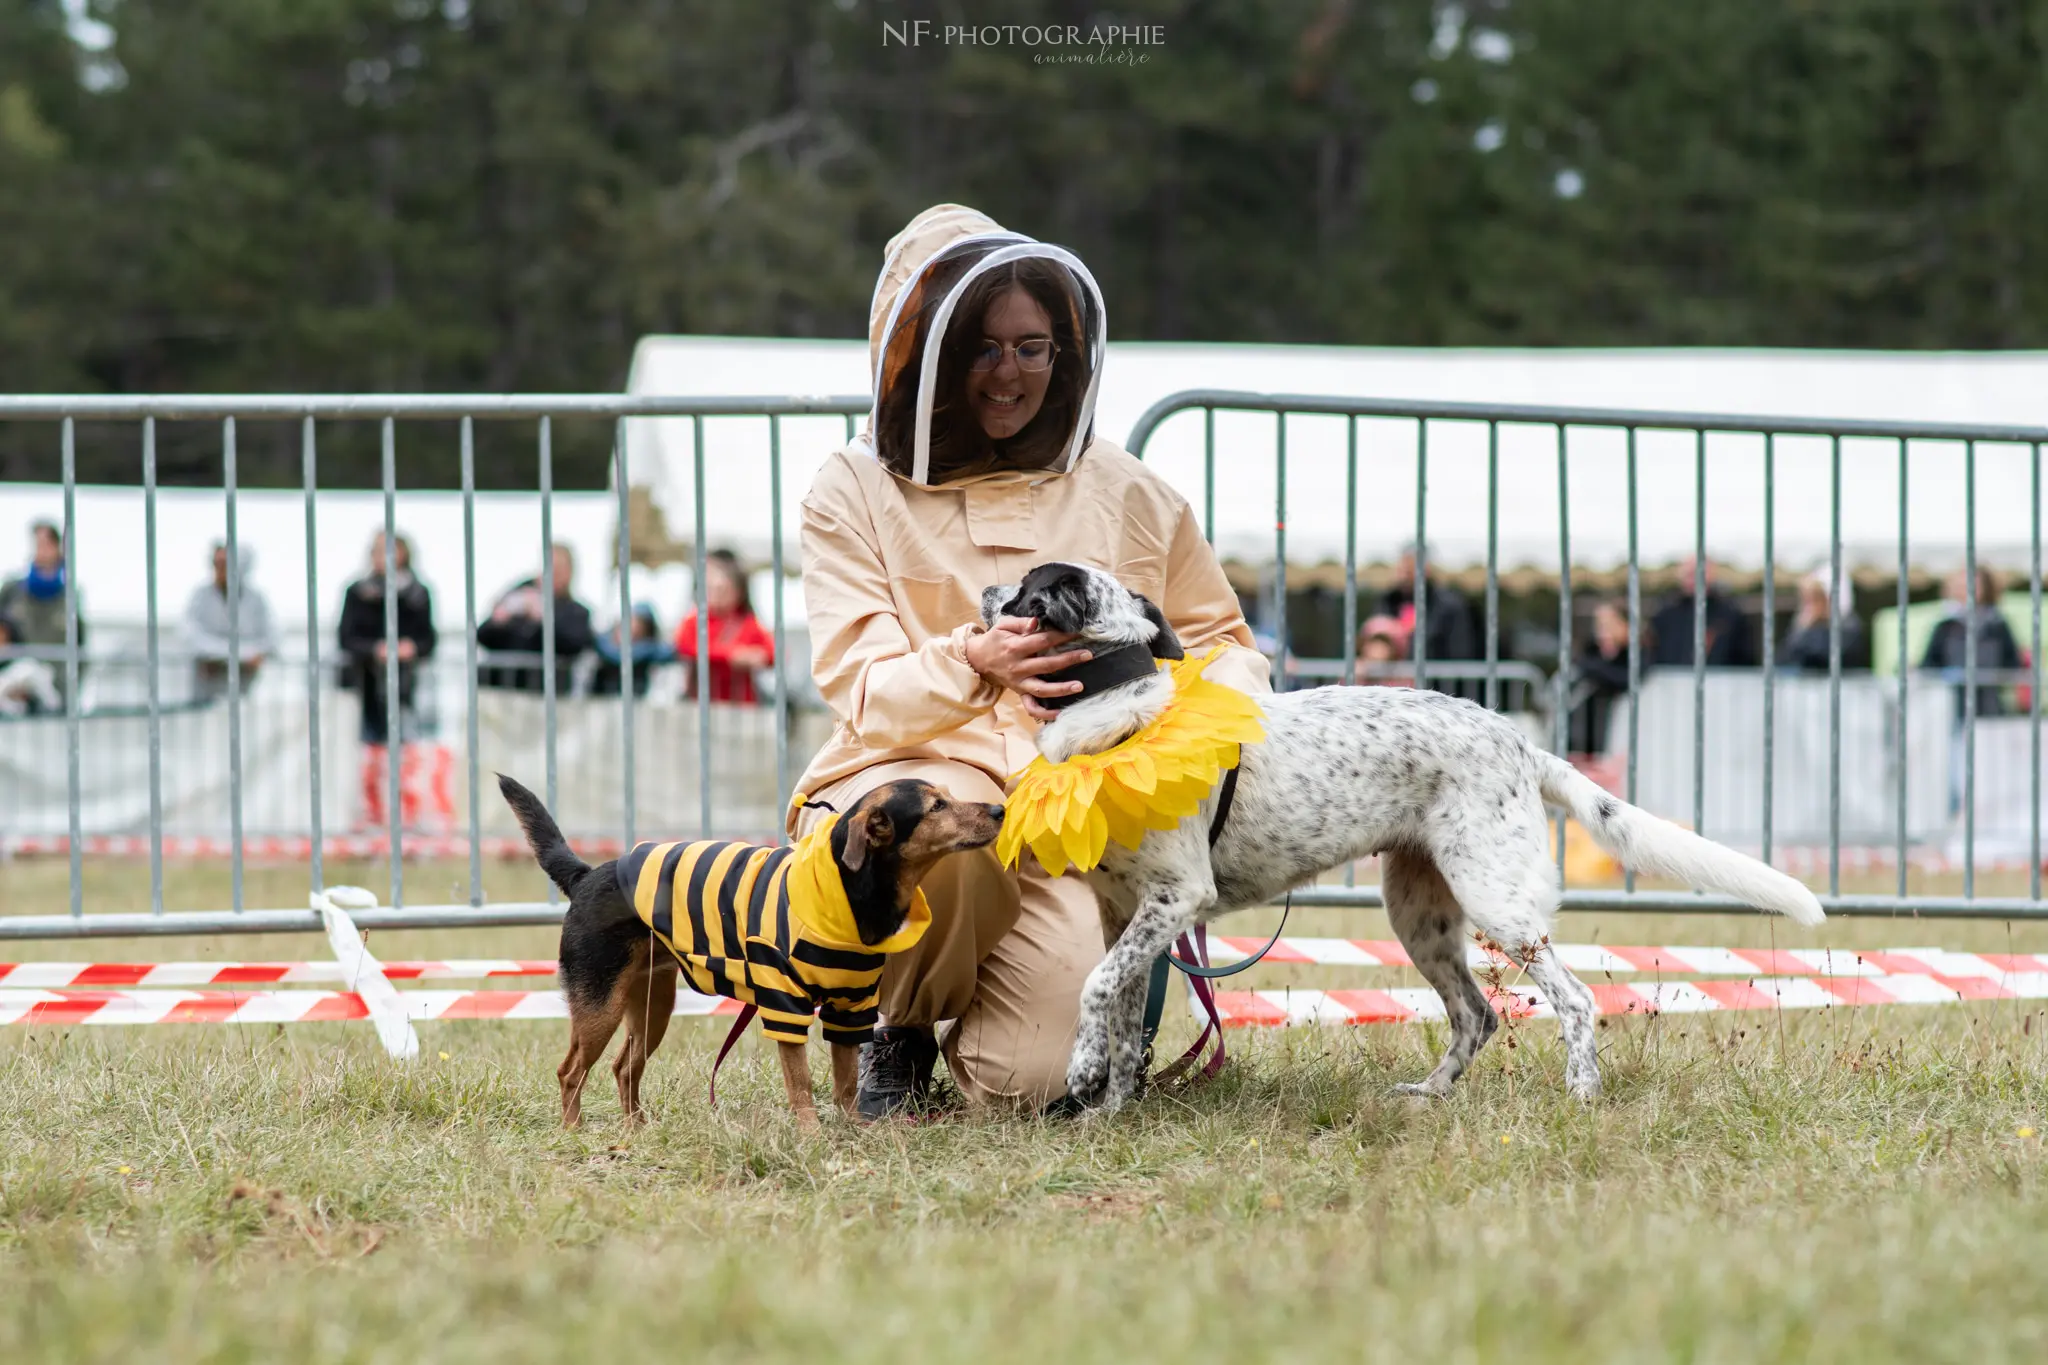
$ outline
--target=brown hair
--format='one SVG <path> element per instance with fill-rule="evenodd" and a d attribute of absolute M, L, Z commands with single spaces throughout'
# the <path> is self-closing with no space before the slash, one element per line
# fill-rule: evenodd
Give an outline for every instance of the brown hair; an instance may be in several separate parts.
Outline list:
<path fill-rule="evenodd" d="M 707 571 L 713 566 L 719 566 L 731 577 L 737 588 L 737 615 L 749 617 L 755 614 L 751 602 L 748 578 L 736 553 L 729 549 L 710 549 L 705 556 Z"/>
<path fill-rule="evenodd" d="M 929 482 L 933 484 L 992 469 L 1044 470 L 1058 467 L 1065 456 L 1089 381 L 1090 362 L 1076 282 L 1063 265 L 1043 258 L 1025 258 L 992 268 L 971 284 L 953 312 L 939 353 L 931 424 Z M 1029 424 L 1011 438 L 990 440 L 964 398 L 971 360 L 982 346 L 984 320 L 990 305 L 1013 288 L 1023 288 L 1050 316 L 1056 352 L 1043 405 Z M 972 264 L 971 257 L 938 261 L 911 285 L 898 326 L 887 347 L 877 428 L 877 451 L 886 469 L 909 478 L 914 466 L 918 375 L 932 318 L 952 286 Z"/>
<path fill-rule="evenodd" d="M 395 533 L 391 539 L 390 563 L 402 572 L 410 572 L 413 552 L 410 538 L 405 533 Z M 370 573 L 374 575 L 383 573 L 387 565 L 386 556 L 378 552 L 377 542 L 385 534 L 380 528 L 373 533 L 370 551 Z"/>

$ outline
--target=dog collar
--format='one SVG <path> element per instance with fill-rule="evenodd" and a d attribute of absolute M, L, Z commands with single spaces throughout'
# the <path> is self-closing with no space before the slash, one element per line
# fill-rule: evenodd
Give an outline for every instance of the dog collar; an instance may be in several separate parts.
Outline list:
<path fill-rule="evenodd" d="M 1101 753 L 1077 755 L 1055 765 L 1039 756 L 1018 775 L 1010 791 L 996 850 L 1004 866 L 1015 866 L 1027 846 L 1050 875 L 1062 875 L 1069 864 L 1084 872 L 1100 864 L 1110 839 L 1135 851 L 1147 830 L 1169 830 L 1194 813 L 1240 759 L 1242 745 L 1264 739 L 1259 703 L 1242 691 L 1204 679 L 1201 672 L 1223 649 L 1220 645 L 1202 657 L 1189 657 L 1169 666 L 1175 693 L 1158 715 L 1123 742 Z"/>
<path fill-rule="evenodd" d="M 1041 675 L 1041 680 L 1050 683 L 1081 682 L 1083 691 L 1063 696 L 1037 699 L 1043 706 L 1056 711 L 1084 700 L 1093 694 L 1130 682 L 1154 676 L 1158 670 L 1158 662 L 1152 654 L 1149 644 L 1138 643 L 1121 647 L 1055 673 Z"/>

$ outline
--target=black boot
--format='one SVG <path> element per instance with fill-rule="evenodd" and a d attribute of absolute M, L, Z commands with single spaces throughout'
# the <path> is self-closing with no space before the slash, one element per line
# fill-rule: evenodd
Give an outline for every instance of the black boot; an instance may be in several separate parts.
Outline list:
<path fill-rule="evenodd" d="M 914 1111 L 922 1108 L 930 1095 L 934 1068 L 940 1050 L 930 1029 L 882 1026 L 875 1029 L 873 1041 L 863 1046 L 860 1053 L 857 1111 L 864 1120 L 877 1120 L 908 1109 Z"/>

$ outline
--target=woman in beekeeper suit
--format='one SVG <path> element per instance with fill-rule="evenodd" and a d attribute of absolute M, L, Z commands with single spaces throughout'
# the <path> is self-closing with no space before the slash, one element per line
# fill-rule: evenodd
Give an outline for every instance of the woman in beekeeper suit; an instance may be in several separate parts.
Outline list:
<path fill-rule="evenodd" d="M 1206 675 L 1249 691 L 1267 691 L 1267 671 L 1231 589 L 1187 502 L 1141 463 L 1092 429 L 1107 336 L 1100 289 L 1079 259 L 953 204 L 922 212 L 889 243 L 869 314 L 876 401 L 865 432 L 824 464 L 803 503 L 803 567 L 815 679 L 839 724 L 798 785 L 801 792 L 843 810 L 872 786 L 908 776 L 928 780 L 959 800 L 1001 801 L 1007 780 L 1034 757 L 1037 724 L 1053 715 L 1038 700 L 1079 689 L 1041 677 L 1087 658 L 1022 620 L 982 629 L 978 594 L 1049 559 L 1094 564 L 1158 603 L 1189 652 L 1226 644 Z M 1082 983 L 1104 952 L 1095 897 L 1079 876 L 1049 877 L 1031 859 L 1009 872 L 986 850 L 946 859 L 923 884 L 935 921 L 916 948 L 891 958 L 881 988 L 882 1025 L 861 1064 L 860 1110 L 873 1118 L 922 1101 L 941 1047 L 966 1099 L 1038 1107 L 1063 1096 Z M 792 832 L 805 833 L 823 814 L 800 810 Z"/>

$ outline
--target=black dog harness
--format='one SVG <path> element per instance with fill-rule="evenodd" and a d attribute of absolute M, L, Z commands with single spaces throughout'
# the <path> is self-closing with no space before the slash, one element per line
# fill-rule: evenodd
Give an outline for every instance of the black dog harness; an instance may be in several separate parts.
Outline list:
<path fill-rule="evenodd" d="M 1241 763 L 1224 771 L 1217 793 L 1218 803 L 1208 830 L 1208 844 L 1212 850 L 1218 842 L 1233 804 L 1235 791 L 1241 767 Z"/>

